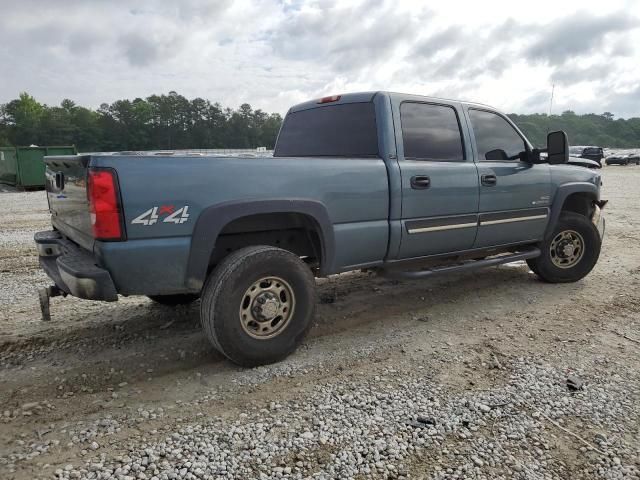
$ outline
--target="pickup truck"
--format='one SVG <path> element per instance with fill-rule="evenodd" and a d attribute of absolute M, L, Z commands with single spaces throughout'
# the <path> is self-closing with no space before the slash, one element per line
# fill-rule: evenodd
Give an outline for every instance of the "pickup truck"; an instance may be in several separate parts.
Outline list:
<path fill-rule="evenodd" d="M 569 149 L 570 156 L 580 158 L 588 159 L 596 162 L 601 167 L 602 160 L 605 157 L 603 148 L 595 146 L 571 146 Z"/>
<path fill-rule="evenodd" d="M 535 149 L 507 116 L 486 105 L 389 92 L 366 92 L 331 96 L 296 105 L 287 112 L 272 155 L 250 156 L 180 155 L 126 152 L 46 157 L 46 187 L 53 229 L 35 234 L 41 265 L 55 285 L 39 291 L 44 317 L 49 317 L 49 296 L 60 294 L 95 300 L 116 301 L 119 295 L 144 295 L 161 304 L 172 305 L 200 301 L 201 324 L 213 346 L 235 363 L 246 367 L 278 361 L 293 352 L 310 328 L 316 303 L 315 278 L 363 269 L 402 279 L 417 279 L 439 274 L 526 260 L 532 271 L 545 282 L 574 282 L 588 275 L 598 260 L 604 228 L 600 195 L 601 176 L 592 170 L 568 165 L 568 141 L 565 132 L 551 132 L 545 149 Z"/>

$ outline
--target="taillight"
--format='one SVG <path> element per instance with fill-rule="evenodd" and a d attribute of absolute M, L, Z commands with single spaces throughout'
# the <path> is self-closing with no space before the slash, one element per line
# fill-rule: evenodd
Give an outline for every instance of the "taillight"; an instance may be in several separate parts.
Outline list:
<path fill-rule="evenodd" d="M 332 95 L 334 96 L 330 96 L 324 97 L 317 101 L 318 104 L 321 104 L 335 102 L 340 100 L 341 96 L 339 95 Z"/>
<path fill-rule="evenodd" d="M 89 206 L 91 217 L 91 221 L 94 238 L 98 240 L 124 240 L 123 220 L 120 205 L 118 186 L 115 170 L 103 168 L 105 169 L 90 169 L 88 173 L 88 190 Z"/>

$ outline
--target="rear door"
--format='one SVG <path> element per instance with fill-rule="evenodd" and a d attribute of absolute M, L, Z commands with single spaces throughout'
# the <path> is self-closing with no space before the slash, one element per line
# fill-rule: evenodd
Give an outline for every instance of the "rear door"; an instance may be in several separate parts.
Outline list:
<path fill-rule="evenodd" d="M 415 101 L 404 101 L 394 106 L 394 120 L 396 127 L 396 139 L 402 186 L 402 233 L 399 258 L 410 258 L 464 250 L 472 247 L 476 235 L 479 193 L 478 188 L 478 176 L 475 164 L 466 151 L 462 126 L 462 114 L 455 104 L 434 103 Z"/>
<path fill-rule="evenodd" d="M 538 240 L 542 238 L 548 221 L 551 191 L 549 164 L 532 164 L 521 160 L 518 155 L 529 147 L 523 136 L 507 118 L 494 111 L 471 107 L 467 110 L 474 139 L 474 153 L 480 179 L 479 227 L 474 247 L 485 247 Z"/>

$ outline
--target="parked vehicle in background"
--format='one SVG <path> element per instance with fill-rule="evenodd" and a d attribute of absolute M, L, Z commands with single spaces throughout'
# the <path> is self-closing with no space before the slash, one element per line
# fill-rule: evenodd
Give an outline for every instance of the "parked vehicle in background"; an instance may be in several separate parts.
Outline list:
<path fill-rule="evenodd" d="M 615 154 L 608 156 L 605 160 L 605 165 L 623 165 L 625 166 L 631 164 L 640 165 L 640 154 Z"/>
<path fill-rule="evenodd" d="M 574 157 L 585 158 L 595 161 L 600 165 L 602 160 L 605 157 L 603 148 L 595 146 L 571 146 L 569 150 L 569 155 Z"/>
<path fill-rule="evenodd" d="M 201 299 L 200 314 L 204 331 L 214 347 L 237 364 L 251 366 L 279 361 L 295 350 L 311 326 L 316 303 L 315 278 L 365 268 L 393 278 L 414 279 L 525 260 L 541 280 L 554 283 L 576 281 L 587 275 L 598 261 L 604 229 L 599 173 L 568 165 L 568 139 L 563 131 L 548 134 L 547 158 L 543 158 L 507 116 L 485 105 L 387 92 L 364 92 L 322 98 L 291 107 L 282 124 L 273 155 L 260 157 L 105 154 L 47 157 L 47 192 L 54 230 L 35 234 L 41 265 L 56 285 L 40 292 L 44 318 L 48 316 L 48 295 L 62 293 L 88 299 L 114 301 L 121 295 L 143 295 L 168 306 Z"/>

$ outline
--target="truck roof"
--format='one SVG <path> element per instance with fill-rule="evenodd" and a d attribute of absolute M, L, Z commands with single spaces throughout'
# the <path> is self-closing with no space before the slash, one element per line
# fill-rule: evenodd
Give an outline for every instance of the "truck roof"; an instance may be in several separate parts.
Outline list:
<path fill-rule="evenodd" d="M 325 106 L 340 104 L 367 102 L 372 101 L 375 96 L 380 94 L 392 97 L 403 97 L 414 100 L 436 102 L 458 103 L 494 109 L 491 106 L 480 103 L 422 95 L 385 91 L 368 91 L 366 92 L 356 92 L 334 95 L 311 100 L 294 105 L 289 109 L 288 113 L 295 112 Z"/>

